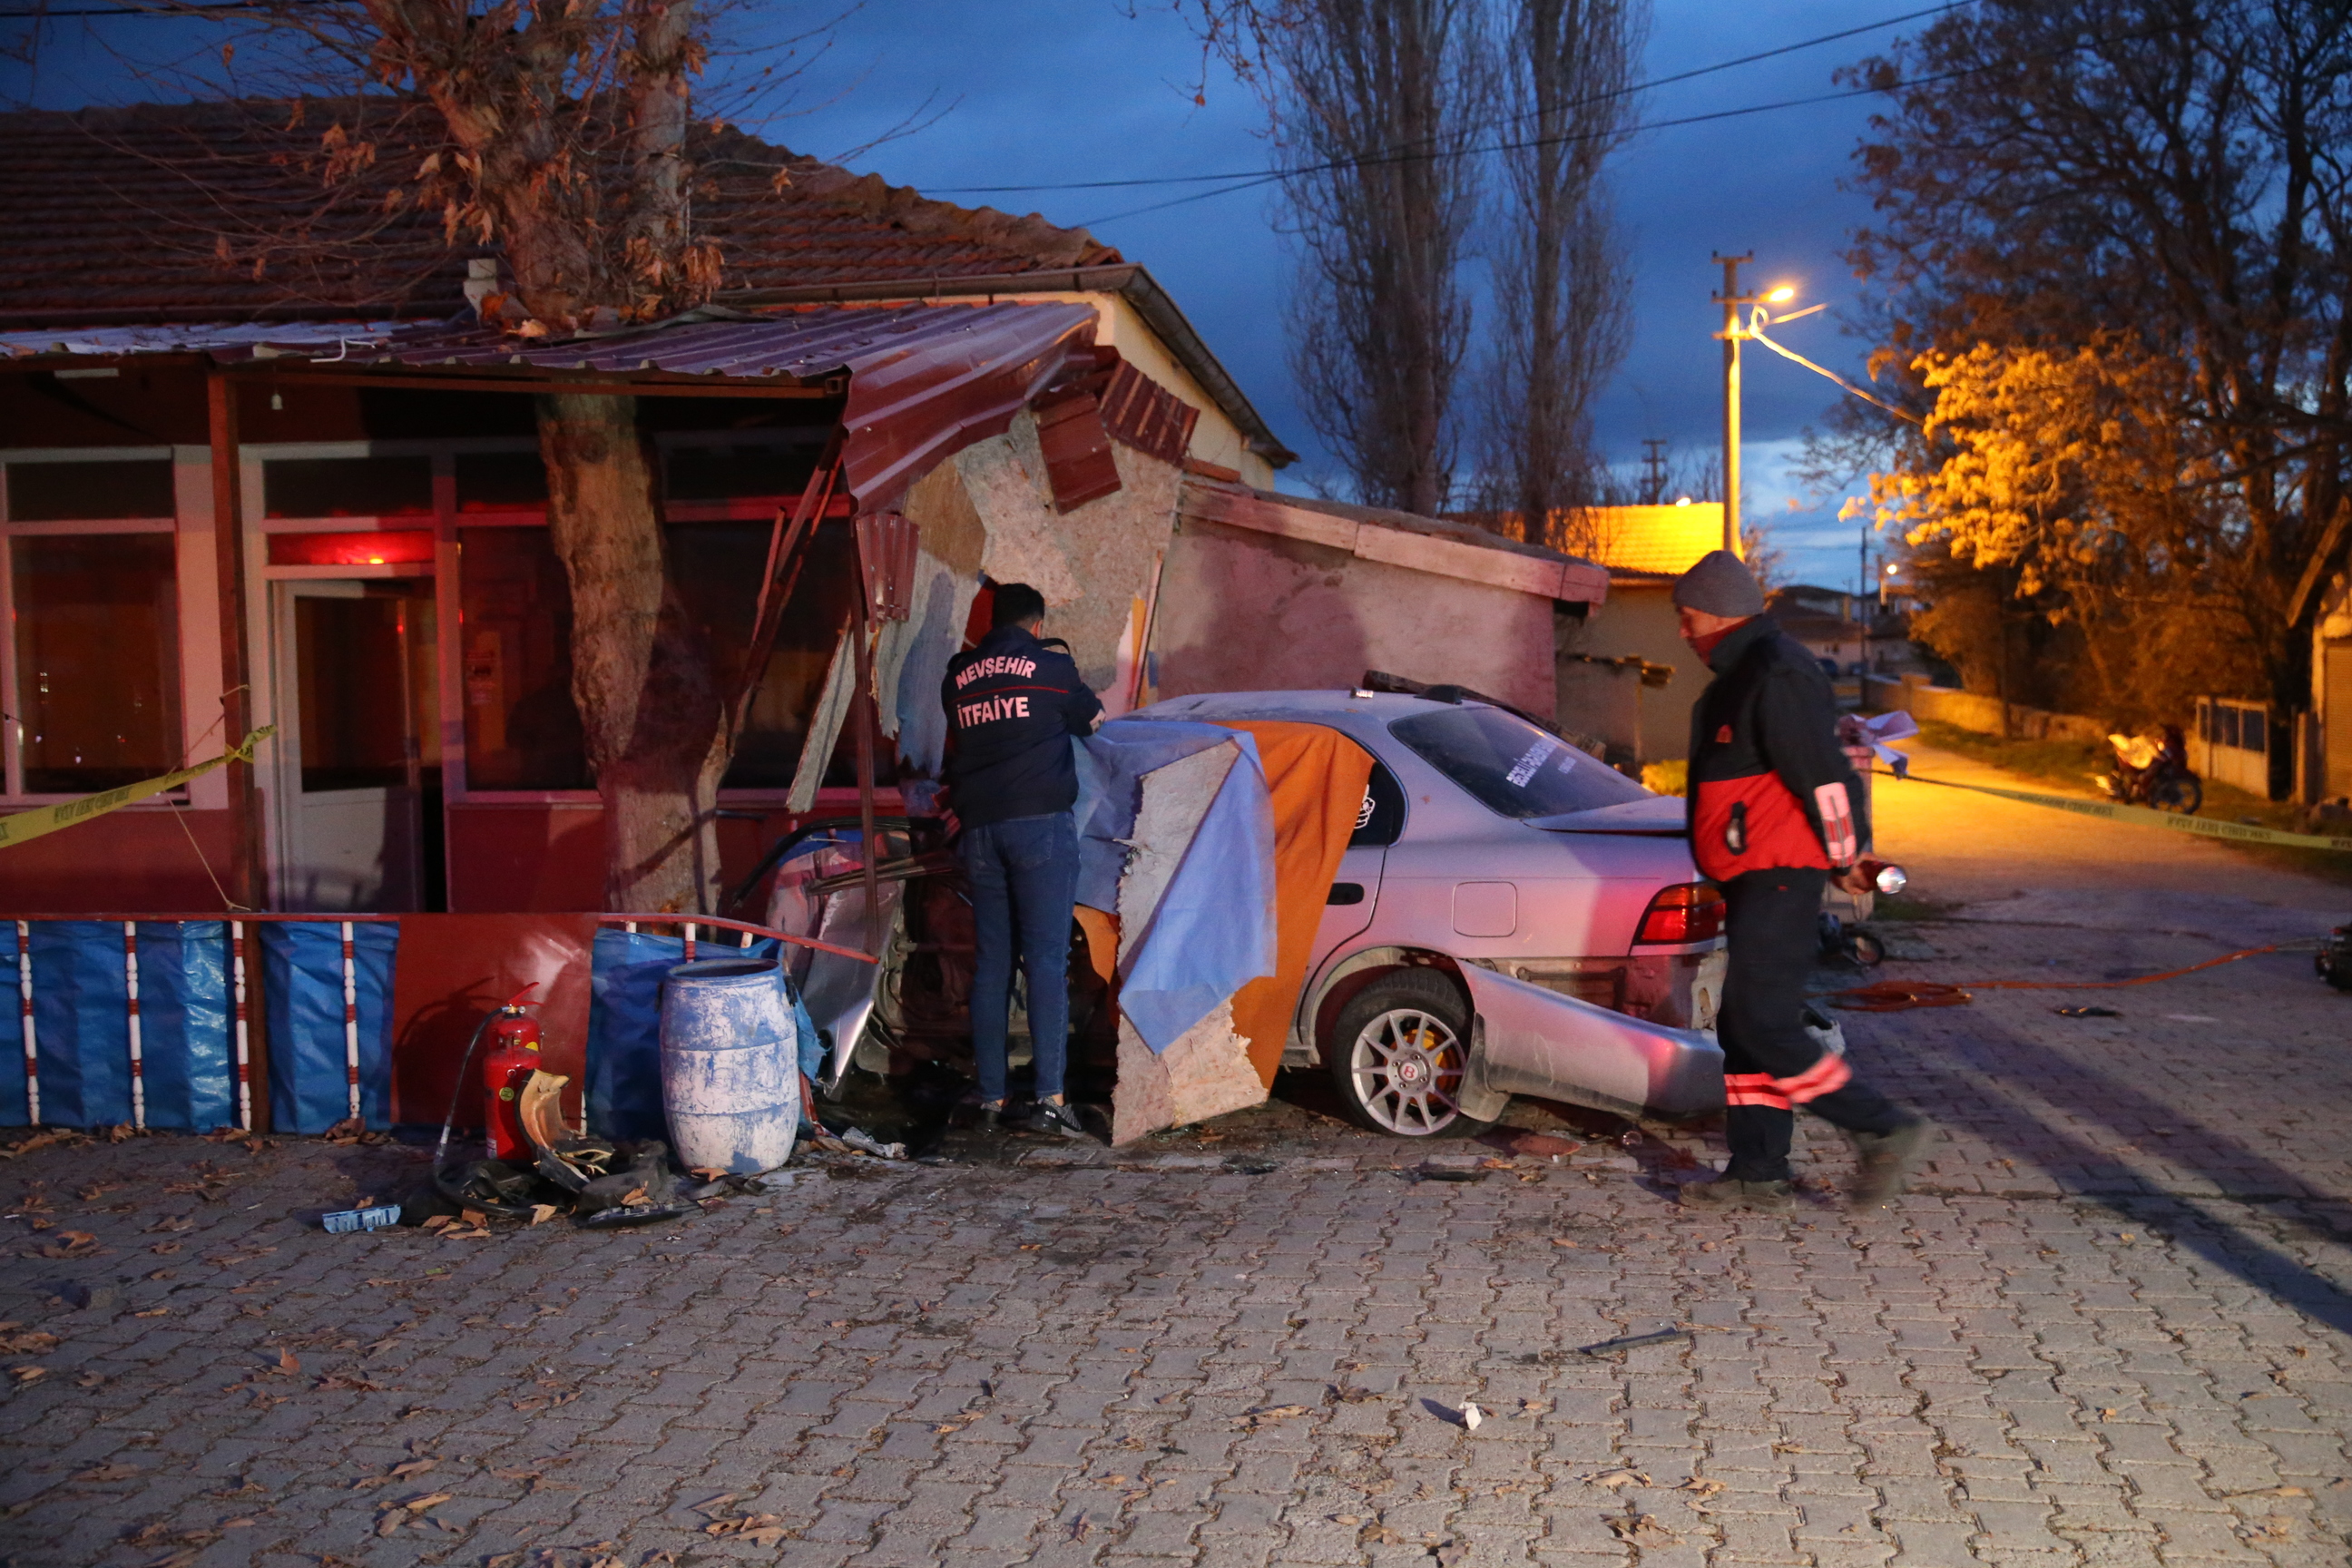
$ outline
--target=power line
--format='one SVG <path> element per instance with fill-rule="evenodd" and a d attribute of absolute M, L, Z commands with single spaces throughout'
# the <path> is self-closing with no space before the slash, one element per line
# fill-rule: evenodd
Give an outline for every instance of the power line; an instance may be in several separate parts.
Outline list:
<path fill-rule="evenodd" d="M 1561 107 L 1566 110 L 1585 107 L 1678 83 L 1967 6 L 1976 0 L 1948 0 L 1944 4 L 1770 48 L 1763 51 L 1632 84 Z M 1042 191 L 1128 188 L 1190 184 L 1213 184 L 1261 178 L 1268 171 L 1255 170 L 1211 174 L 960 187 L 931 187 L 926 193 L 938 195 L 995 195 Z M 1279 173 L 1309 173 L 1336 164 L 1307 166 Z M 1379 157 L 1393 156 L 1400 151 L 1393 146 Z"/>

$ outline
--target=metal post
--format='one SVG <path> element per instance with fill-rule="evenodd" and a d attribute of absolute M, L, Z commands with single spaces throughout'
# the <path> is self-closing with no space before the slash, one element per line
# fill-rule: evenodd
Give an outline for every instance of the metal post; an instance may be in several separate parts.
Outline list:
<path fill-rule="evenodd" d="M 1718 297 L 1724 310 L 1722 329 L 1724 379 L 1723 435 L 1724 499 L 1723 548 L 1737 554 L 1739 551 L 1741 507 L 1741 393 L 1740 330 L 1738 319 L 1738 307 L 1748 301 L 1738 292 L 1738 268 L 1754 258 L 1751 252 L 1736 256 L 1714 256 L 1724 268 L 1724 287 Z"/>
<path fill-rule="evenodd" d="M 878 907 L 878 847 L 877 841 L 875 787 L 875 716 L 872 705 L 872 576 L 860 573 L 857 616 L 854 624 L 856 694 L 853 709 L 862 839 L 863 884 L 866 896 L 865 950 L 877 959 L 881 956 L 881 930 Z"/>
<path fill-rule="evenodd" d="M 361 1118 L 361 1079 L 358 1026 L 356 1009 L 356 973 L 354 942 L 354 921 L 341 921 L 341 932 L 348 1104 L 349 1117 L 355 1121 Z"/>
<path fill-rule="evenodd" d="M 135 922 L 127 921 L 122 923 L 124 963 L 127 995 L 127 1024 L 130 1079 L 132 1109 L 132 1126 L 142 1130 L 146 1126 L 143 1079 L 143 1047 L 140 1003 Z"/>
<path fill-rule="evenodd" d="M 33 994 L 32 960 L 29 948 L 29 921 L 19 920 L 15 922 L 17 947 L 19 999 L 23 1052 L 26 1075 L 28 1126 L 41 1125 L 37 1036 Z"/>
<path fill-rule="evenodd" d="M 207 404 L 219 622 L 224 742 L 234 748 L 253 727 L 252 673 L 247 637 L 236 384 L 216 368 L 207 374 Z M 233 909 L 254 910 L 263 905 L 259 803 L 254 762 L 232 759 L 223 770 L 230 805 L 230 858 L 227 891 Z"/>
<path fill-rule="evenodd" d="M 253 1131 L 249 1022 L 245 933 L 244 922 L 231 921 L 228 925 L 234 1008 L 234 1039 L 240 1129 Z"/>

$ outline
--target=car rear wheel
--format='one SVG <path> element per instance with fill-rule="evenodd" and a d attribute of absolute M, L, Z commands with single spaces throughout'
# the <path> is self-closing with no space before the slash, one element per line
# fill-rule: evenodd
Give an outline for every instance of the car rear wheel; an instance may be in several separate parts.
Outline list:
<path fill-rule="evenodd" d="M 1475 1133 L 1494 1123 L 1463 1114 L 1458 1101 L 1468 1066 L 1469 1018 L 1461 993 L 1444 974 L 1432 969 L 1403 969 L 1367 984 L 1341 1010 L 1326 1056 L 1340 1096 L 1351 1119 L 1369 1130 L 1402 1137 L 1452 1137 Z"/>

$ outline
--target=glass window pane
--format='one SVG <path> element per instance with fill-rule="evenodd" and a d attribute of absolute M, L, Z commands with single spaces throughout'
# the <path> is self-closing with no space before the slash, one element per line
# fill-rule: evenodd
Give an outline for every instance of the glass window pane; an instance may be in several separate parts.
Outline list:
<path fill-rule="evenodd" d="M 411 728 L 406 679 L 403 598 L 386 595 L 344 598 L 305 595 L 295 601 L 299 699 L 300 779 L 304 792 L 406 785 Z"/>
<path fill-rule="evenodd" d="M 24 536 L 11 542 L 25 788 L 37 793 L 89 793 L 151 777 L 180 766 L 181 740 L 174 542 L 171 534 Z"/>
<path fill-rule="evenodd" d="M 436 540 L 431 531 L 419 529 L 337 532 L 270 533 L 268 537 L 268 561 L 269 565 L 341 565 L 432 563 Z"/>
<path fill-rule="evenodd" d="M 791 784 L 825 677 L 856 598 L 856 539 L 845 521 L 819 526 L 769 656 L 722 785 L 732 790 L 782 790 Z M 688 606 L 708 606 L 700 615 L 725 651 L 737 651 L 748 637 L 760 570 L 767 563 L 767 524 L 686 524 L 670 530 L 670 574 Z M 845 728 L 823 779 L 829 788 L 856 784 L 856 746 Z M 740 574 L 719 583 L 751 583 L 751 589 L 736 588 L 736 602 L 715 598 L 714 576 L 731 552 Z M 889 737 L 875 747 L 875 782 L 897 781 Z M 729 531 L 741 531 L 738 542 L 721 543 Z"/>
<path fill-rule="evenodd" d="M 1500 710 L 1481 706 L 1464 706 L 1395 721 L 1390 727 L 1391 733 L 1491 809 L 1512 818 L 1528 819 L 1607 806 L 1650 797 L 1648 790 L 1528 721 Z"/>
<path fill-rule="evenodd" d="M 458 455 L 455 460 L 456 506 L 461 513 L 543 509 L 547 499 L 546 471 L 540 454 L 533 452 Z"/>
<path fill-rule="evenodd" d="M 582 726 L 572 697 L 571 610 L 566 575 L 545 528 L 493 527 L 461 530 L 461 652 L 467 743 L 467 783 L 471 790 L 590 788 Z"/>
<path fill-rule="evenodd" d="M 10 463 L 6 471 L 8 518 L 16 521 L 173 518 L 175 514 L 173 466 L 169 458 L 122 461 Z"/>
<path fill-rule="evenodd" d="M 666 495 L 669 500 L 681 501 L 797 496 L 806 484 L 818 454 L 818 447 L 810 442 L 780 443 L 770 437 L 725 445 L 678 445 L 668 451 L 666 463 Z"/>
<path fill-rule="evenodd" d="M 423 457 L 372 457 L 349 458 L 273 459 L 264 463 L 265 515 L 273 518 L 370 517 L 430 515 L 433 510 L 430 458 Z"/>

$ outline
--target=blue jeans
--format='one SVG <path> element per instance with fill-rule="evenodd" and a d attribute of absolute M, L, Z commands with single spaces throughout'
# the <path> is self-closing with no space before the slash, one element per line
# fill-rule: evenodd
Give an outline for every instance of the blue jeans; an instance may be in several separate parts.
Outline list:
<path fill-rule="evenodd" d="M 961 836 L 958 854 L 971 887 L 975 921 L 975 971 L 970 1006 L 981 1100 L 992 1104 L 1005 1099 L 1012 975 L 1017 952 L 1027 981 L 1028 1016 L 1034 1056 L 1035 1095 L 1041 1101 L 1063 1094 L 1068 1033 L 1067 959 L 1078 867 L 1077 843 L 1073 815 L 1067 811 L 968 827 Z"/>

